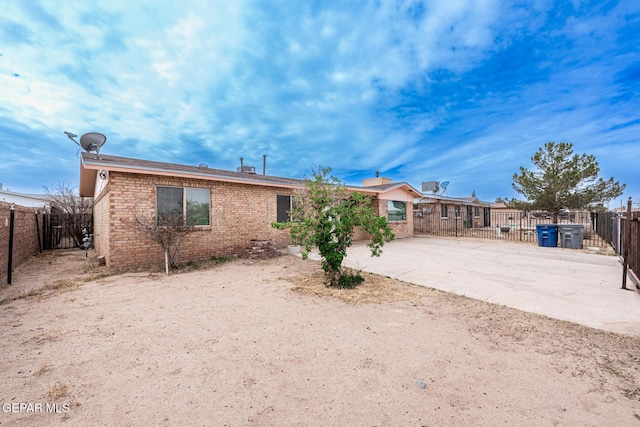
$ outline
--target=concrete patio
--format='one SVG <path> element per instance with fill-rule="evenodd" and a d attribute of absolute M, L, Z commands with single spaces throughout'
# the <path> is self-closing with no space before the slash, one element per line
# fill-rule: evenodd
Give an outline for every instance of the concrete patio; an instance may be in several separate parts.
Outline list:
<path fill-rule="evenodd" d="M 582 250 L 542 247 L 527 243 L 514 243 L 491 240 L 418 237 L 396 240 L 384 246 L 381 258 L 371 257 L 366 244 L 358 242 L 349 249 L 345 264 L 350 267 L 437 289 L 518 309 L 614 332 L 640 336 L 640 296 L 638 292 L 621 290 L 622 267 L 618 257 L 598 254 Z M 629 279 L 626 287 L 635 290 L 635 284 Z M 314 253 L 309 256 L 318 260 L 318 254 Z"/>

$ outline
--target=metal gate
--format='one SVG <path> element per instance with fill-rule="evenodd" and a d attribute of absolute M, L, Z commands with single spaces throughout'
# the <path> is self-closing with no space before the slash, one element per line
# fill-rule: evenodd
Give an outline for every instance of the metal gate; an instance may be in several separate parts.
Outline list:
<path fill-rule="evenodd" d="M 89 234 L 93 234 L 93 214 L 67 214 L 55 213 L 53 214 L 46 214 L 42 216 L 42 223 L 39 231 L 38 229 L 39 239 L 39 245 L 42 250 L 61 249 L 67 249 L 81 247 L 83 242 L 83 230 L 86 229 Z"/>

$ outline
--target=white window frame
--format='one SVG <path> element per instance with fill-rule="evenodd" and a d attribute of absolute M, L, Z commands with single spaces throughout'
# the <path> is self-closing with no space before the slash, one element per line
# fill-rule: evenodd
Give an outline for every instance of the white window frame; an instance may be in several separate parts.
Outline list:
<path fill-rule="evenodd" d="M 441 219 L 449 219 L 448 209 L 448 205 L 446 204 L 441 204 Z"/>

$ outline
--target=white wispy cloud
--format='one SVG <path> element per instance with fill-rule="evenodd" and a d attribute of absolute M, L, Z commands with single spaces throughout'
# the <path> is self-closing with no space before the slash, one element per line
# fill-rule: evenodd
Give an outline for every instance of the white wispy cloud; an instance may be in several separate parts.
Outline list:
<path fill-rule="evenodd" d="M 597 152 L 608 164 L 615 161 L 611 151 L 601 147 L 616 144 L 624 154 L 634 150 L 638 104 L 632 95 L 638 88 L 637 34 L 639 5 L 629 0 L 610 3 L 579 1 L 563 4 L 547 0 L 515 5 L 496 0 L 313 2 L 243 1 L 125 2 L 103 1 L 7 2 L 0 18 L 0 147 L 41 139 L 26 153 L 4 151 L 0 158 L 4 170 L 29 187 L 47 185 L 51 175 L 70 181 L 77 180 L 75 149 L 61 132 L 101 131 L 109 137 L 103 152 L 157 160 L 196 163 L 203 161 L 214 167 L 235 168 L 240 155 L 257 165 L 267 153 L 270 172 L 293 176 L 303 176 L 313 164 L 325 164 L 354 183 L 378 170 L 417 185 L 424 179 L 455 179 L 454 187 L 467 194 L 472 189 L 489 198 L 511 195 L 511 176 L 547 140 L 569 140 L 580 150 Z M 22 170 L 35 159 L 53 155 L 64 160 L 65 170 L 46 169 L 48 175 Z"/>

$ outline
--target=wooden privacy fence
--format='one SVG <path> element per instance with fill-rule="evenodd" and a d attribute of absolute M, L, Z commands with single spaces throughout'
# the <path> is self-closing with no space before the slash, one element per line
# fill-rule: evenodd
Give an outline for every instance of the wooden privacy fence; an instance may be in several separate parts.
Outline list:
<path fill-rule="evenodd" d="M 637 286 L 640 285 L 640 221 L 639 223 L 640 212 L 633 212 L 631 218 L 621 217 L 619 220 L 619 233 L 618 246 L 615 251 L 619 254 L 624 254 L 626 242 L 629 242 L 628 253 L 628 268 Z M 629 221 L 629 238 L 626 237 L 627 227 L 627 221 Z"/>

